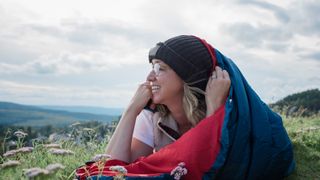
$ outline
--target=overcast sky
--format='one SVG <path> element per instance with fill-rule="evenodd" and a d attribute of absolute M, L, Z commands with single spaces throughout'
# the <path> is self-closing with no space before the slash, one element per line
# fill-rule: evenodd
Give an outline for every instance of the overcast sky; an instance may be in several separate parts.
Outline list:
<path fill-rule="evenodd" d="M 133 95 L 138 85 L 143 82 L 151 67 L 147 59 L 149 49 L 159 42 L 180 34 L 194 34 L 204 39 L 225 55 L 234 60 L 251 85 L 262 99 L 268 103 L 277 101 L 289 94 L 313 88 L 320 88 L 320 0 L 280 0 L 265 1 L 243 0 L 204 0 L 200 1 L 182 0 L 163 0 L 159 1 L 149 0 L 100 0 L 0 0 L 0 101 L 10 101 L 24 104 L 69 105 L 77 105 L 115 107 L 125 107 Z"/>

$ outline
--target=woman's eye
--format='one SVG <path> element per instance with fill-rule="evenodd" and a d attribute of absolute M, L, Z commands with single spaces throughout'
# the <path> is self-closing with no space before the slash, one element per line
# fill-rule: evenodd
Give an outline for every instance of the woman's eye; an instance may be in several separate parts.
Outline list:
<path fill-rule="evenodd" d="M 154 64 L 153 69 L 156 75 L 158 75 L 160 70 L 161 70 L 160 65 L 158 64 Z"/>

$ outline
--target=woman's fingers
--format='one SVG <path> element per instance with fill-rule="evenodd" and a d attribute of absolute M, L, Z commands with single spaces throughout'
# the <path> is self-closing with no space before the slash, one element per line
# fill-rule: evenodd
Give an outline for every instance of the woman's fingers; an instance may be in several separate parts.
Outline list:
<path fill-rule="evenodd" d="M 225 70 L 221 70 L 223 69 L 218 66 L 216 66 L 215 71 L 212 73 L 216 73 L 216 78 L 219 79 L 228 79 L 226 80 L 230 79 L 228 72 Z"/>
<path fill-rule="evenodd" d="M 145 81 L 142 85 L 141 83 L 139 90 L 140 88 L 142 92 L 141 92 L 143 95 L 148 94 L 146 95 L 151 96 L 152 92 L 151 91 L 152 87 L 151 89 L 151 84 L 148 80 L 146 83 Z"/>
<path fill-rule="evenodd" d="M 231 84 L 229 75 L 227 71 L 217 66 L 214 72 L 212 72 L 212 76 L 208 81 L 208 83 L 206 89 L 206 99 L 207 111 L 207 115 L 211 114 L 219 107 L 224 103 L 229 91 L 230 85 Z"/>
<path fill-rule="evenodd" d="M 135 94 L 131 100 L 131 107 L 135 108 L 140 112 L 147 103 L 148 101 L 152 96 L 151 87 L 150 82 L 147 81 L 139 85 L 139 86 Z"/>
<path fill-rule="evenodd" d="M 223 74 L 222 69 L 218 66 L 216 66 L 215 69 L 217 79 L 219 79 L 223 78 Z"/>
<path fill-rule="evenodd" d="M 223 77 L 228 80 L 230 81 L 230 78 L 228 72 L 225 70 L 223 70 Z"/>
<path fill-rule="evenodd" d="M 149 81 L 147 81 L 143 83 L 139 86 L 143 86 L 149 88 L 151 87 L 151 85 Z"/>

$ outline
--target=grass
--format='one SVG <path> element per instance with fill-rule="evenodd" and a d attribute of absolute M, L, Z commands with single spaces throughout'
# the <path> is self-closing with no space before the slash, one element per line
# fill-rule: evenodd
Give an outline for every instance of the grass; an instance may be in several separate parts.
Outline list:
<path fill-rule="evenodd" d="M 35 167 L 44 168 L 49 164 L 58 163 L 62 164 L 66 168 L 56 172 L 55 174 L 52 174 L 46 177 L 47 176 L 38 177 L 38 179 L 61 179 L 65 180 L 70 179 L 74 179 L 74 170 L 78 167 L 82 165 L 87 161 L 90 161 L 94 155 L 103 153 L 105 149 L 106 143 L 102 143 L 98 145 L 94 144 L 91 146 L 84 147 L 86 146 L 81 147 L 73 145 L 70 143 L 62 143 L 62 148 L 70 150 L 74 152 L 74 155 L 57 155 L 49 153 L 48 149 L 39 144 L 35 146 L 33 152 L 24 154 L 19 154 L 13 158 L 8 158 L 11 160 L 19 160 L 21 163 L 21 165 L 14 167 L 10 167 L 0 170 L 0 179 L 28 179 L 24 174 L 23 169 L 27 169 Z"/>
<path fill-rule="evenodd" d="M 74 179 L 74 170 L 85 163 L 86 161 L 90 161 L 93 156 L 97 154 L 101 154 L 105 151 L 106 142 L 99 144 L 95 143 L 88 146 L 83 146 L 79 147 L 67 142 L 62 144 L 62 148 L 71 150 L 76 154 L 72 155 L 54 155 L 49 153 L 47 149 L 40 144 L 36 145 L 32 153 L 24 154 L 20 154 L 17 156 L 9 158 L 5 158 L 1 155 L 0 163 L 4 162 L 9 159 L 14 160 L 19 160 L 22 164 L 15 167 L 10 167 L 0 170 L 0 179 L 28 179 L 24 174 L 23 169 L 28 169 L 34 167 L 44 168 L 48 165 L 54 163 L 59 163 L 65 166 L 65 169 L 60 170 L 55 174 L 45 177 L 38 177 L 38 179 Z M 312 179 L 320 179 L 320 116 L 315 117 L 305 118 L 300 117 L 296 118 L 284 118 L 284 124 L 292 141 L 294 149 L 294 154 L 296 162 L 296 170 L 285 180 Z"/>
<path fill-rule="evenodd" d="M 296 168 L 294 172 L 287 178 L 287 180 L 308 179 L 320 179 L 320 117 L 303 118 L 302 117 L 292 118 L 284 118 L 284 124 L 290 137 L 293 144 L 294 150 L 294 157 L 296 161 Z"/>

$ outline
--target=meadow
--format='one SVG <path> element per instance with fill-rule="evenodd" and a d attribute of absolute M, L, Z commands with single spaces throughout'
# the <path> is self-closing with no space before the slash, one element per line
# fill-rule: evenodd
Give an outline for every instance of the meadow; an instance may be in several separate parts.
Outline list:
<path fill-rule="evenodd" d="M 2 154 L 0 160 L 1 165 L 0 174 L 0 179 L 31 179 L 57 179 L 75 179 L 74 170 L 88 161 L 92 160 L 95 155 L 104 153 L 108 138 L 99 142 L 94 139 L 94 128 L 89 132 L 93 133 L 88 142 L 80 144 L 76 144 L 71 141 L 61 141 L 50 146 L 34 142 L 32 150 L 25 150 L 25 152 L 14 152 L 14 155 Z M 296 117 L 284 118 L 284 124 L 291 139 L 293 144 L 296 163 L 296 170 L 285 180 L 310 179 L 320 179 L 320 115 L 316 116 L 304 118 L 305 117 Z M 38 177 L 27 171 L 34 167 L 40 168 L 47 173 L 41 173 Z M 17 147 L 18 148 L 24 147 L 23 134 L 18 138 Z M 9 132 L 6 136 L 15 136 L 14 132 Z M 54 153 L 54 149 L 64 149 L 59 152 Z M 9 161 L 14 162 L 10 165 L 5 163 Z"/>

